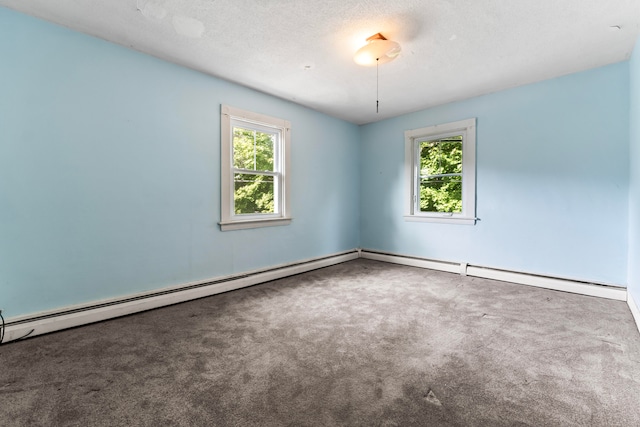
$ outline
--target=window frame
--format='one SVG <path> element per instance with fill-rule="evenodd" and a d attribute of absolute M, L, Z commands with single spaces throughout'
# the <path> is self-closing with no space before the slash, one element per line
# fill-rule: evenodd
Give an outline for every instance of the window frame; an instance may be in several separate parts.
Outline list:
<path fill-rule="evenodd" d="M 464 120 L 405 131 L 405 201 L 404 218 L 408 221 L 429 222 L 472 225 L 476 223 L 476 117 Z M 419 208 L 420 164 L 419 147 L 421 142 L 449 137 L 462 134 L 462 212 L 458 213 L 448 212 L 421 212 Z"/>
<path fill-rule="evenodd" d="M 291 126 L 289 121 L 221 104 L 221 218 L 219 224 L 222 231 L 285 225 L 291 222 L 289 193 L 290 187 L 290 136 Z M 278 134 L 278 146 L 274 148 L 274 171 L 266 174 L 274 177 L 274 207 L 275 213 L 235 214 L 234 191 L 234 174 L 236 170 L 233 159 L 233 131 L 234 125 L 240 125 L 246 129 Z"/>

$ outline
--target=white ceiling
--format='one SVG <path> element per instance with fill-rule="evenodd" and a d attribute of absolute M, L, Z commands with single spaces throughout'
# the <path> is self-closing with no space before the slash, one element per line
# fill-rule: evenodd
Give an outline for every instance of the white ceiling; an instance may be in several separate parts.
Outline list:
<path fill-rule="evenodd" d="M 289 100 L 358 124 L 371 122 L 441 104 L 629 59 L 640 29 L 640 0 L 280 0 L 0 0 L 0 4 L 170 61 Z M 356 65 L 351 58 L 368 36 L 379 32 L 402 45 L 402 54 L 393 62 L 379 66 L 380 113 L 376 113 L 376 69 Z"/>

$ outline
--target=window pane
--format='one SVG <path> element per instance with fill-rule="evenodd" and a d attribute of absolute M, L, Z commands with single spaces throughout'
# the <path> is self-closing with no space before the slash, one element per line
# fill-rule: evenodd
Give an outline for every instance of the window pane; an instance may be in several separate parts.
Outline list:
<path fill-rule="evenodd" d="M 435 177 L 427 179 L 422 179 L 420 183 L 420 193 L 419 208 L 421 212 L 462 213 L 462 175 L 455 176 L 451 176 Z"/>
<path fill-rule="evenodd" d="M 420 142 L 420 167 L 422 176 L 458 173 L 462 173 L 462 135 L 430 141 Z"/>
<path fill-rule="evenodd" d="M 234 206 L 235 214 L 275 213 L 274 204 L 275 184 L 275 180 L 273 176 L 234 173 Z"/>
<path fill-rule="evenodd" d="M 245 129 L 234 127 L 233 131 L 233 163 L 235 168 L 254 170 L 254 131 L 250 129 Z"/>
<path fill-rule="evenodd" d="M 233 158 L 234 168 L 262 171 L 274 171 L 274 158 L 275 134 L 267 133 L 238 127 L 234 127 L 233 131 Z"/>
<path fill-rule="evenodd" d="M 255 169 L 265 171 L 274 171 L 274 145 L 276 135 L 262 132 L 256 132 L 256 158 L 255 156 L 256 162 Z"/>

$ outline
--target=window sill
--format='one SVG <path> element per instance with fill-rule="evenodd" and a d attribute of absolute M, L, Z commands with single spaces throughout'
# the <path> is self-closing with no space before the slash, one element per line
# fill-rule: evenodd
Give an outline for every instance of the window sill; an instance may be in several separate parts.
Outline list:
<path fill-rule="evenodd" d="M 292 218 L 275 218 L 273 219 L 260 219 L 246 220 L 226 222 L 221 222 L 219 223 L 221 231 L 230 231 L 234 230 L 256 228 L 287 225 L 291 223 Z"/>
<path fill-rule="evenodd" d="M 471 225 L 475 225 L 477 218 L 458 217 L 444 216 L 422 216 L 412 215 L 410 216 L 404 216 L 404 220 L 411 222 L 422 222 L 441 223 L 456 224 Z"/>

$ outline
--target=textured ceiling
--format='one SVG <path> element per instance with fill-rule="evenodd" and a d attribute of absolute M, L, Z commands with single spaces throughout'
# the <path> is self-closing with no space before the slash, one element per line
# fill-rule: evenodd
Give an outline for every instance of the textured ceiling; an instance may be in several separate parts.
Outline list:
<path fill-rule="evenodd" d="M 0 0 L 0 4 L 167 60 L 289 100 L 358 124 L 366 123 L 445 103 L 628 59 L 640 30 L 640 0 L 323 0 Z M 369 36 L 378 32 L 402 45 L 402 54 L 393 62 L 379 67 L 380 112 L 376 113 L 376 69 L 358 66 L 353 61 L 353 55 Z"/>

